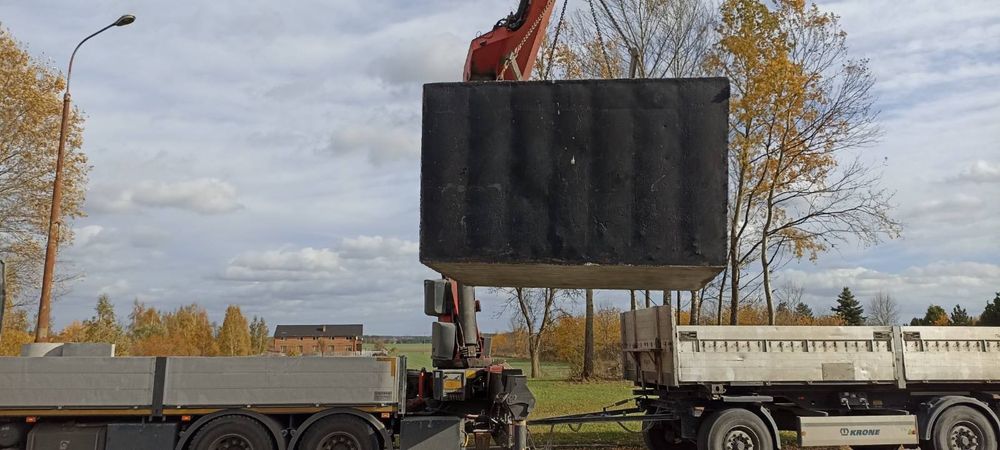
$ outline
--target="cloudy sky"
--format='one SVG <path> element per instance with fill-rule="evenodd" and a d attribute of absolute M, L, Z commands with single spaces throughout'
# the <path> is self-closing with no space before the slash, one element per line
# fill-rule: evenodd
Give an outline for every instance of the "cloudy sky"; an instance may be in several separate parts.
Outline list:
<path fill-rule="evenodd" d="M 95 1 L 0 0 L 0 21 L 36 56 L 63 67 L 78 40 L 127 12 L 139 17 L 134 25 L 107 31 L 80 50 L 74 70 L 73 99 L 86 113 L 85 149 L 93 165 L 86 209 L 89 216 L 75 222 L 76 242 L 61 255 L 61 268 L 81 276 L 54 307 L 56 326 L 89 316 L 97 294 L 110 294 L 123 315 L 134 297 L 165 310 L 190 301 L 204 304 L 217 321 L 228 303 L 242 304 L 246 313 L 266 316 L 270 323 L 363 322 L 369 334 L 428 334 L 430 320 L 421 314 L 421 280 L 435 275 L 417 263 L 420 91 L 422 82 L 458 80 L 469 40 L 517 5 L 515 0 L 336 1 Z M 869 58 L 876 75 L 884 139 L 864 152 L 867 159 L 884 167 L 886 187 L 896 190 L 897 216 L 905 225 L 904 238 L 872 248 L 839 248 L 814 263 L 790 264 L 778 278 L 805 285 L 807 302 L 824 311 L 845 284 L 864 299 L 883 289 L 902 301 L 904 315 L 912 317 L 933 301 L 949 308 L 958 298 L 975 314 L 1000 286 L 1000 56 L 1000 1 L 889 1 L 843 0 L 822 2 L 822 8 L 841 14 L 853 56 Z M 504 328 L 508 320 L 493 316 L 500 303 L 483 292 L 486 330 Z M 604 291 L 598 296 L 611 304 L 624 299 Z"/>

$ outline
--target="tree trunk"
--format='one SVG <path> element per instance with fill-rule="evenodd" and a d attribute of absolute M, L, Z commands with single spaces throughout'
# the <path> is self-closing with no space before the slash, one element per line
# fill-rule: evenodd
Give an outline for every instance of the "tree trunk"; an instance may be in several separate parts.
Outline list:
<path fill-rule="evenodd" d="M 716 325 L 722 325 L 722 319 L 724 291 L 726 286 L 726 282 L 728 274 L 728 266 L 724 269 L 722 279 L 719 286 L 719 292 L 718 297 L 717 308 Z"/>
<path fill-rule="evenodd" d="M 652 302 L 650 292 L 649 290 L 645 290 L 645 307 L 648 308 L 652 306 Z"/>
<path fill-rule="evenodd" d="M 731 285 L 730 289 L 731 293 L 730 306 L 730 325 L 738 325 L 739 293 L 740 274 L 737 260 L 735 258 L 735 254 L 731 261 Z"/>
<path fill-rule="evenodd" d="M 585 331 L 584 342 L 584 357 L 582 374 L 581 375 L 583 379 L 589 379 L 593 377 L 594 373 L 594 313 L 593 290 L 588 288 L 586 292 Z"/>
<path fill-rule="evenodd" d="M 529 335 L 530 372 L 531 378 L 538 378 L 541 376 L 540 361 L 540 337 L 535 335 Z"/>
<path fill-rule="evenodd" d="M 689 324 L 692 325 L 697 325 L 700 321 L 701 298 L 698 291 L 690 291 L 691 297 L 691 302 Z"/>
<path fill-rule="evenodd" d="M 630 298 L 631 302 L 630 305 L 630 309 L 633 311 L 637 309 L 636 293 L 634 289 L 630 291 Z"/>
<path fill-rule="evenodd" d="M 775 206 L 774 202 L 775 184 L 777 183 L 778 173 L 775 173 L 767 195 L 765 220 L 761 234 L 761 262 L 763 281 L 763 289 L 765 297 L 768 316 L 768 325 L 775 325 L 775 311 L 770 280 L 770 261 L 768 256 L 769 238 L 769 234 L 772 223 Z M 784 152 L 781 152 L 777 162 L 777 171 L 781 169 L 784 159 Z"/>
<path fill-rule="evenodd" d="M 773 297 L 770 280 L 770 262 L 767 251 L 768 239 L 766 231 L 762 236 L 761 257 L 761 262 L 763 282 L 763 290 L 765 295 L 768 318 L 768 325 L 776 325 Z"/>
<path fill-rule="evenodd" d="M 677 308 L 676 317 L 676 322 L 677 324 L 681 324 L 681 311 L 682 307 L 681 300 L 681 291 L 676 291 L 676 310 Z"/>

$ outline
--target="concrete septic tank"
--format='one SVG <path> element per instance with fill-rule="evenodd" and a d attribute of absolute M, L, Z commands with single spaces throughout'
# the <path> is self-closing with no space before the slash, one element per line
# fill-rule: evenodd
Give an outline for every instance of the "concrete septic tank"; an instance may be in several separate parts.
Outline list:
<path fill-rule="evenodd" d="M 430 268 L 466 284 L 481 286 L 691 290 L 700 288 L 721 271 L 726 259 L 728 81 L 722 78 L 522 82 L 444 83 L 424 85 L 421 191 L 420 261 Z"/>

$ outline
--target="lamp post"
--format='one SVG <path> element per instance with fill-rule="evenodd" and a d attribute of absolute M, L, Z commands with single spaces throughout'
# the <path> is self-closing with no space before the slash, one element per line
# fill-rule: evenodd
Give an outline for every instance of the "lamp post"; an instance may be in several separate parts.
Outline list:
<path fill-rule="evenodd" d="M 6 273 L 5 262 L 0 258 L 0 339 L 2 339 L 3 327 L 3 321 L 7 305 L 6 296 Z"/>
<path fill-rule="evenodd" d="M 128 25 L 135 21 L 135 15 L 123 15 L 113 23 L 84 38 L 76 47 L 71 55 L 66 77 L 66 89 L 64 94 L 62 114 L 50 216 L 48 230 L 44 269 L 35 336 L 36 342 L 45 342 L 48 338 L 50 315 L 51 295 L 54 269 L 59 237 L 59 229 L 61 222 L 62 173 L 71 101 L 70 90 L 70 80 L 74 58 L 77 51 L 83 43 L 110 28 Z"/>

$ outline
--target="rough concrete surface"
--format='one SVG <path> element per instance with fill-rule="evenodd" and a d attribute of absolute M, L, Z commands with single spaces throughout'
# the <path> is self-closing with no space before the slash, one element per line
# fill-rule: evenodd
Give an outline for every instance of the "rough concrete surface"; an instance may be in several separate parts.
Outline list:
<path fill-rule="evenodd" d="M 429 84 L 424 87 L 421 194 L 420 259 L 425 265 L 467 284 L 486 286 L 601 288 L 698 289 L 722 269 L 726 254 L 728 80 L 721 78 Z"/>

